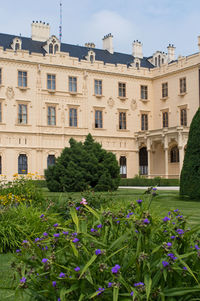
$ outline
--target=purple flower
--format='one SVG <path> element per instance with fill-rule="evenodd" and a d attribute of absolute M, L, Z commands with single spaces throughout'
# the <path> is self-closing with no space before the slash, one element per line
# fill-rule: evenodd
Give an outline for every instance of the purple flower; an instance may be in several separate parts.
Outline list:
<path fill-rule="evenodd" d="M 59 275 L 60 278 L 65 278 L 65 273 L 61 272 Z"/>
<path fill-rule="evenodd" d="M 165 222 L 169 221 L 170 219 L 170 218 L 166 216 L 166 218 L 165 216 L 162 220 Z"/>
<path fill-rule="evenodd" d="M 121 222 L 118 220 L 115 222 L 118 224 Z"/>
<path fill-rule="evenodd" d="M 44 214 L 43 214 L 39 217 L 42 218 L 44 217 Z"/>
<path fill-rule="evenodd" d="M 166 255 L 168 256 L 173 260 L 175 261 L 177 258 L 178 257 L 174 257 L 176 256 L 172 253 L 170 253 Z"/>
<path fill-rule="evenodd" d="M 85 205 L 87 205 L 87 202 L 85 198 L 82 198 L 82 202 L 81 200 L 80 204 Z"/>
<path fill-rule="evenodd" d="M 48 247 L 46 246 L 41 249 L 43 250 L 48 250 Z"/>
<path fill-rule="evenodd" d="M 172 222 L 173 225 L 175 225 L 175 222 Z"/>
<path fill-rule="evenodd" d="M 40 238 L 35 238 L 35 242 L 41 241 L 40 240 Z"/>
<path fill-rule="evenodd" d="M 102 253 L 101 249 L 97 249 L 95 252 L 96 255 L 101 255 Z"/>
<path fill-rule="evenodd" d="M 144 283 L 143 282 L 139 282 L 134 284 L 135 287 L 144 286 Z"/>
<path fill-rule="evenodd" d="M 149 224 L 150 222 L 148 218 L 147 218 L 143 220 L 144 225 L 145 224 Z"/>
<path fill-rule="evenodd" d="M 75 238 L 71 241 L 74 243 L 78 242 L 80 240 L 77 238 Z"/>
<path fill-rule="evenodd" d="M 131 217 L 130 216 L 129 213 L 126 217 L 127 218 Z"/>
<path fill-rule="evenodd" d="M 16 253 L 20 253 L 21 251 L 22 250 L 18 249 L 17 248 Z"/>
<path fill-rule="evenodd" d="M 200 247 L 199 249 L 198 245 L 196 245 L 194 246 L 196 250 L 200 250 Z"/>
<path fill-rule="evenodd" d="M 103 227 L 103 226 L 104 225 L 100 224 L 98 225 L 97 226 L 98 230 L 99 229 Z"/>
<path fill-rule="evenodd" d="M 43 258 L 42 261 L 42 263 L 47 263 L 48 261 L 48 259 L 47 258 Z"/>
<path fill-rule="evenodd" d="M 158 189 L 155 187 L 151 190 L 156 191 Z"/>
<path fill-rule="evenodd" d="M 92 227 L 90 231 L 92 232 L 96 232 L 97 230 L 93 228 Z"/>
<path fill-rule="evenodd" d="M 139 231 L 137 230 L 135 230 L 135 233 L 139 233 Z"/>
<path fill-rule="evenodd" d="M 171 235 L 171 239 L 175 239 L 177 237 L 173 235 L 172 237 Z"/>
<path fill-rule="evenodd" d="M 48 234 L 49 233 L 45 232 L 44 231 L 43 236 L 48 236 Z"/>
<path fill-rule="evenodd" d="M 175 209 L 174 212 L 178 212 L 179 210 L 180 209 Z"/>
<path fill-rule="evenodd" d="M 23 240 L 22 244 L 23 243 L 28 243 L 28 240 Z"/>
<path fill-rule="evenodd" d="M 130 296 L 133 296 L 134 294 L 133 290 L 130 294 Z"/>
<path fill-rule="evenodd" d="M 111 282 L 109 282 L 108 285 L 109 288 L 112 287 L 113 283 Z"/>
<path fill-rule="evenodd" d="M 98 292 L 97 296 L 98 295 L 100 295 L 105 289 L 104 288 L 100 288 L 95 292 Z"/>
<path fill-rule="evenodd" d="M 58 227 L 59 226 L 57 222 L 56 224 L 53 225 L 53 227 Z"/>
<path fill-rule="evenodd" d="M 55 233 L 54 236 L 56 238 L 60 237 L 60 234 L 59 233 Z"/>
<path fill-rule="evenodd" d="M 162 261 L 162 263 L 163 267 L 167 267 L 169 264 L 170 263 L 166 261 Z"/>
<path fill-rule="evenodd" d="M 69 233 L 69 231 L 64 231 L 62 232 L 64 235 L 68 235 Z"/>
<path fill-rule="evenodd" d="M 168 212 L 168 215 L 171 215 L 171 212 Z"/>
<path fill-rule="evenodd" d="M 75 210 L 79 211 L 81 207 L 79 206 L 75 208 L 77 209 Z"/>
<path fill-rule="evenodd" d="M 176 231 L 179 235 L 183 235 L 184 234 L 184 230 L 180 229 L 177 229 Z"/>
<path fill-rule="evenodd" d="M 170 243 L 169 241 L 167 244 L 168 247 L 171 247 L 172 245 L 171 241 Z"/>
<path fill-rule="evenodd" d="M 60 297 L 59 299 L 58 297 L 57 301 L 61 301 Z"/>
<path fill-rule="evenodd" d="M 142 202 L 142 200 L 140 199 L 135 201 L 139 204 L 143 203 Z"/>
<path fill-rule="evenodd" d="M 75 232 L 71 234 L 73 235 L 71 236 L 77 236 L 79 234 Z"/>
<path fill-rule="evenodd" d="M 115 265 L 111 270 L 113 274 L 117 274 L 118 273 L 120 268 L 122 268 L 118 265 Z"/>
<path fill-rule="evenodd" d="M 56 287 L 56 281 L 52 281 L 52 286 L 55 287 Z"/>
<path fill-rule="evenodd" d="M 80 267 L 77 267 L 73 269 L 77 272 L 80 271 Z"/>
<path fill-rule="evenodd" d="M 24 277 L 23 276 L 21 280 L 20 278 L 20 283 L 25 283 L 27 279 Z"/>
<path fill-rule="evenodd" d="M 186 268 L 184 265 L 183 270 L 187 270 L 187 266 Z"/>

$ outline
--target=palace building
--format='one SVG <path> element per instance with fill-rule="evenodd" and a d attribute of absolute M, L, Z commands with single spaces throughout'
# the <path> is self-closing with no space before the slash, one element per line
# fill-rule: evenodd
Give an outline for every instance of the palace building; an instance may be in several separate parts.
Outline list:
<path fill-rule="evenodd" d="M 32 31 L 31 38 L 0 33 L 0 173 L 5 175 L 10 179 L 15 173 L 24 174 L 37 172 L 41 177 L 48 165 L 54 164 L 56 157 L 60 155 L 64 147 L 69 146 L 69 140 L 72 136 L 79 141 L 84 141 L 87 134 L 91 133 L 95 139 L 107 150 L 115 153 L 120 165 L 120 172 L 122 177 L 133 177 L 139 173 L 150 178 L 157 176 L 168 178 L 178 178 L 182 167 L 187 142 L 190 123 L 199 106 L 200 100 L 200 52 L 184 57 L 175 58 L 175 47 L 170 44 L 167 48 L 167 52 L 156 51 L 151 57 L 143 57 L 142 43 L 134 40 L 131 54 L 116 53 L 113 48 L 113 36 L 109 34 L 103 37 L 103 49 L 96 49 L 94 43 L 87 43 L 83 46 L 61 43 L 57 37 L 50 34 L 50 25 L 40 22 L 32 22 Z"/>

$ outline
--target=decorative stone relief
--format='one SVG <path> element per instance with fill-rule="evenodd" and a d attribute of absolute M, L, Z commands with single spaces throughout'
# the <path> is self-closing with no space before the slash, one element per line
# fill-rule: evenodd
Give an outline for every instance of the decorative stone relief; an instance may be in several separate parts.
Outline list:
<path fill-rule="evenodd" d="M 137 103 L 135 99 L 132 99 L 131 104 L 131 108 L 133 111 L 137 109 Z"/>
<path fill-rule="evenodd" d="M 115 104 L 115 102 L 112 97 L 110 97 L 107 102 L 108 105 L 111 109 Z"/>
<path fill-rule="evenodd" d="M 14 96 L 14 92 L 13 87 L 9 87 L 11 86 L 7 87 L 6 94 L 8 98 L 8 99 L 12 99 Z"/>

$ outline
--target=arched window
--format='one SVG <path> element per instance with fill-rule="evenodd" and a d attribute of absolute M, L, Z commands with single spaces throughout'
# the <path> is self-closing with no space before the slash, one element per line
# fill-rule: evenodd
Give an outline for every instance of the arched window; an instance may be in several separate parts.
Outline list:
<path fill-rule="evenodd" d="M 171 148 L 170 155 L 170 162 L 173 163 L 178 163 L 179 161 L 179 150 L 177 146 L 175 146 Z"/>
<path fill-rule="evenodd" d="M 28 160 L 26 154 L 20 154 L 18 157 L 18 174 L 27 174 L 28 172 Z"/>
<path fill-rule="evenodd" d="M 90 62 L 93 63 L 94 61 L 94 55 L 91 54 L 90 57 Z"/>
<path fill-rule="evenodd" d="M 49 45 L 49 53 L 52 54 L 53 54 L 53 44 L 51 42 Z"/>
<path fill-rule="evenodd" d="M 50 166 L 55 164 L 55 155 L 48 155 L 47 160 L 47 168 Z"/>
<path fill-rule="evenodd" d="M 119 161 L 120 165 L 120 174 L 122 178 L 126 178 L 127 176 L 127 161 L 125 156 L 121 156 Z"/>
<path fill-rule="evenodd" d="M 160 68 L 161 62 L 161 58 L 159 54 L 158 59 L 158 65 Z"/>
<path fill-rule="evenodd" d="M 19 48 L 20 50 L 20 45 L 21 44 L 17 43 L 15 45 L 15 50 L 16 52 Z"/>
<path fill-rule="evenodd" d="M 58 46 L 57 43 L 54 47 L 54 53 L 55 55 L 58 50 Z"/>

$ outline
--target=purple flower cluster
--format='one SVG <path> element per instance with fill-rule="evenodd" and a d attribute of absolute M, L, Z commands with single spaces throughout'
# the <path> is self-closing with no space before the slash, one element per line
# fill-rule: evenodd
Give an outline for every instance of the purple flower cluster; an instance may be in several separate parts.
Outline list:
<path fill-rule="evenodd" d="M 149 224 L 150 222 L 148 218 L 147 218 L 143 220 L 143 224 Z"/>
<path fill-rule="evenodd" d="M 167 256 L 169 256 L 174 262 L 177 258 L 178 257 L 174 257 L 176 256 L 172 253 L 168 253 Z"/>
<path fill-rule="evenodd" d="M 134 294 L 133 290 L 130 294 L 130 296 L 133 296 Z"/>
<path fill-rule="evenodd" d="M 61 272 L 59 275 L 60 278 L 65 278 L 66 274 L 65 276 L 65 273 Z"/>
<path fill-rule="evenodd" d="M 48 236 L 48 234 L 49 233 L 45 232 L 44 231 L 43 236 L 47 237 L 45 236 Z"/>
<path fill-rule="evenodd" d="M 56 287 L 56 281 L 52 281 L 52 286 L 55 287 Z"/>
<path fill-rule="evenodd" d="M 97 227 L 99 229 L 103 227 L 103 225 L 102 224 L 98 224 Z"/>
<path fill-rule="evenodd" d="M 117 274 L 118 273 L 120 268 L 122 268 L 118 265 L 115 265 L 111 270 L 111 271 L 113 274 Z"/>
<path fill-rule="evenodd" d="M 64 235 L 68 235 L 70 233 L 68 231 L 64 231 L 62 232 Z"/>
<path fill-rule="evenodd" d="M 199 246 L 197 245 L 194 246 L 196 250 L 200 250 Z"/>
<path fill-rule="evenodd" d="M 183 235 L 184 234 L 184 230 L 180 229 L 177 229 L 176 231 L 179 235 Z"/>
<path fill-rule="evenodd" d="M 43 258 L 42 261 L 42 263 L 47 263 L 48 261 L 48 259 L 47 258 Z"/>
<path fill-rule="evenodd" d="M 59 226 L 57 222 L 56 224 L 53 225 L 53 227 L 58 227 Z"/>
<path fill-rule="evenodd" d="M 135 213 L 132 212 L 128 213 L 129 214 L 125 217 L 128 218 L 134 214 Z"/>
<path fill-rule="evenodd" d="M 27 279 L 24 277 L 23 277 L 20 279 L 20 283 L 25 283 Z"/>
<path fill-rule="evenodd" d="M 55 233 L 53 236 L 56 238 L 59 238 L 60 236 L 60 234 L 59 233 Z"/>
<path fill-rule="evenodd" d="M 80 271 L 80 267 L 77 266 L 77 267 L 73 269 L 77 272 Z"/>
<path fill-rule="evenodd" d="M 108 288 L 112 287 L 113 285 L 113 283 L 111 282 L 108 283 Z"/>
<path fill-rule="evenodd" d="M 142 282 L 137 282 L 139 283 L 134 283 L 135 288 L 136 287 L 140 287 L 144 286 L 144 283 Z"/>
<path fill-rule="evenodd" d="M 96 251 L 95 249 L 95 253 L 97 256 L 102 254 L 102 253 L 101 249 L 97 249 Z"/>
<path fill-rule="evenodd" d="M 162 220 L 165 222 L 166 222 L 172 219 L 170 219 L 170 218 L 166 216 L 166 218 L 165 216 Z"/>
<path fill-rule="evenodd" d="M 72 241 L 74 243 L 76 243 L 80 240 L 78 238 L 74 238 Z"/>
<path fill-rule="evenodd" d="M 104 288 L 100 288 L 95 292 L 98 292 L 97 296 L 98 295 L 100 295 L 105 289 Z"/>
<path fill-rule="evenodd" d="M 169 266 L 169 262 L 166 261 L 162 261 L 163 268 L 164 267 L 165 267 Z"/>
<path fill-rule="evenodd" d="M 139 204 L 143 203 L 142 202 L 142 201 L 143 200 L 139 199 L 135 201 Z"/>

